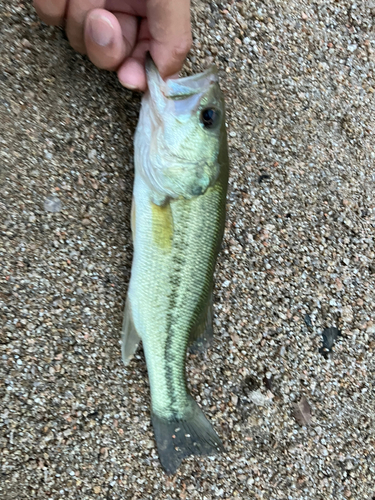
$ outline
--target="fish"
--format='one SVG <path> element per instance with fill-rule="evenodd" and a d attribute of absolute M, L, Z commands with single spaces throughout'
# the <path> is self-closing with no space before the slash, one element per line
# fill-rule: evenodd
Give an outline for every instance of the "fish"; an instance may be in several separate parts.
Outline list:
<path fill-rule="evenodd" d="M 185 366 L 188 347 L 192 344 L 202 349 L 212 340 L 212 329 L 214 269 L 224 232 L 229 165 L 223 94 L 219 86 L 217 69 L 213 66 L 201 73 L 186 77 L 163 80 L 149 54 L 146 63 L 148 90 L 142 98 L 140 114 L 134 138 L 134 179 L 131 224 L 133 243 L 133 258 L 122 329 L 122 356 L 125 366 L 130 362 L 141 339 L 145 356 L 151 392 L 151 418 L 160 462 L 166 473 L 170 475 L 176 472 L 183 459 L 190 455 L 212 455 L 223 450 L 222 442 L 187 388 Z"/>

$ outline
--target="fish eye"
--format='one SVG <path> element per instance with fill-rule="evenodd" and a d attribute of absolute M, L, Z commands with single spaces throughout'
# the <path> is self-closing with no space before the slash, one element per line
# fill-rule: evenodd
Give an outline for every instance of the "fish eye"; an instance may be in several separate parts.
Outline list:
<path fill-rule="evenodd" d="M 206 128 L 212 128 L 218 123 L 219 117 L 219 113 L 216 109 L 212 108 L 206 108 L 201 111 L 200 118 L 200 120 L 205 129 Z"/>

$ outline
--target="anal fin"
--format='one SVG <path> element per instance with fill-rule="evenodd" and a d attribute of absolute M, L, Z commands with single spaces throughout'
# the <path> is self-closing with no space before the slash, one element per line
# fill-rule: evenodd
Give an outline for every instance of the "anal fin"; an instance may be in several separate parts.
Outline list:
<path fill-rule="evenodd" d="M 213 294 L 211 290 L 207 304 L 206 308 L 203 312 L 201 319 L 197 326 L 191 333 L 189 341 L 190 345 L 189 351 L 194 354 L 197 354 L 204 351 L 212 342 L 213 338 Z"/>
<path fill-rule="evenodd" d="M 122 358 L 125 365 L 128 365 L 134 354 L 136 350 L 141 339 L 136 330 L 133 322 L 131 308 L 130 303 L 127 297 L 124 311 L 124 315 L 122 327 L 121 341 L 122 345 Z"/>

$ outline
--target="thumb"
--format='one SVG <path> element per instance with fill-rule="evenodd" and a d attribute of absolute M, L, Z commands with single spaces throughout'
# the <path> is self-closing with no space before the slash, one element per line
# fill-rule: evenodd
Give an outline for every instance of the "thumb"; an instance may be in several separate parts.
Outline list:
<path fill-rule="evenodd" d="M 190 49 L 192 42 L 190 16 L 190 0 L 149 0 L 147 3 L 147 14 L 149 29 L 151 37 L 150 48 L 151 55 L 162 77 L 167 77 L 179 72 L 181 69 L 185 58 Z"/>

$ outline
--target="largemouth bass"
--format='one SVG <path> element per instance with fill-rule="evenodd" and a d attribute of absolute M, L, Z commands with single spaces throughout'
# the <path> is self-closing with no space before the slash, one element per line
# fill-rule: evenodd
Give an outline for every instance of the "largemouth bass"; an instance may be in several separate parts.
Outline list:
<path fill-rule="evenodd" d="M 226 135 L 224 98 L 219 87 L 216 69 L 212 67 L 204 72 L 190 77 L 163 81 L 149 56 L 146 63 L 148 90 L 143 97 L 139 121 L 135 136 L 135 176 L 131 217 L 134 253 L 122 333 L 122 353 L 125 364 L 129 362 L 141 338 L 143 344 L 150 384 L 152 408 L 151 415 L 160 461 L 167 474 L 174 473 L 185 456 L 192 455 L 212 454 L 222 449 L 222 443 L 200 408 L 188 392 L 185 375 L 186 352 L 190 343 L 206 343 L 212 335 L 212 295 L 214 267 L 224 231 L 226 196 L 229 166 Z"/>

